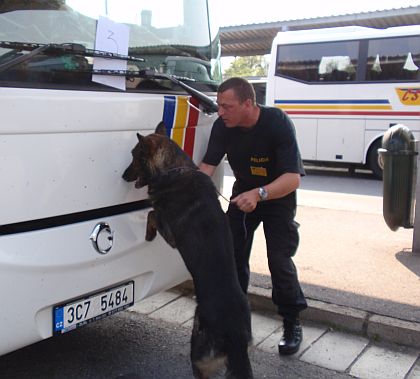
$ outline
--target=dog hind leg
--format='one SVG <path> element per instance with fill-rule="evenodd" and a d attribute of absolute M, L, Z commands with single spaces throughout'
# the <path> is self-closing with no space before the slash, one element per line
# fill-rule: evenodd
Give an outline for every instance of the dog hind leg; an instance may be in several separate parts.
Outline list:
<path fill-rule="evenodd" d="M 200 318 L 196 309 L 191 339 L 191 361 L 194 378 L 199 379 L 208 379 L 220 369 L 226 365 L 226 354 L 222 353 L 219 351 L 215 337 L 207 327 L 200 322 Z"/>
<path fill-rule="evenodd" d="M 195 379 L 208 379 L 209 377 L 202 368 L 200 364 L 204 354 L 206 353 L 203 350 L 203 345 L 207 338 L 205 335 L 205 331 L 201 330 L 201 327 L 197 307 L 195 311 L 192 333 L 191 338 L 191 349 L 190 354 L 193 374 Z"/>
<path fill-rule="evenodd" d="M 252 369 L 248 354 L 248 343 L 245 338 L 239 338 L 232 343 L 228 343 L 228 347 L 227 356 L 227 366 L 226 379 L 253 379 Z"/>

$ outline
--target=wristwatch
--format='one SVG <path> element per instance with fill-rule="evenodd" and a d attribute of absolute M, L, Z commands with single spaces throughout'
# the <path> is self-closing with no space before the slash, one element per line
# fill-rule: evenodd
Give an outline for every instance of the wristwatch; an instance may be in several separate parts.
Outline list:
<path fill-rule="evenodd" d="M 264 187 L 260 187 L 258 190 L 258 193 L 261 200 L 264 201 L 266 200 L 268 196 L 268 192 L 267 191 Z"/>

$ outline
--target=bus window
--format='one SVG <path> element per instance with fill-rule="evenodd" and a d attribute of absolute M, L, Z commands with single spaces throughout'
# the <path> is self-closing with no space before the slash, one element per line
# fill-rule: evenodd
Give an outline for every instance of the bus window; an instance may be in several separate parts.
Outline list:
<path fill-rule="evenodd" d="M 412 36 L 410 37 L 399 37 L 383 39 L 373 39 L 369 41 L 366 76 L 366 81 L 377 81 L 420 80 L 420 36 Z"/>
<path fill-rule="evenodd" d="M 321 80 L 332 81 L 337 81 L 352 80 L 356 72 L 354 67 L 349 56 L 334 56 L 328 57 L 322 57 L 320 62 L 318 71 L 320 76 Z"/>
<path fill-rule="evenodd" d="M 342 42 L 316 43 L 292 45 L 282 45 L 278 47 L 276 70 L 276 75 L 279 75 L 306 82 L 323 82 L 352 81 L 356 80 L 356 75 L 358 60 L 359 41 L 346 41 Z"/>

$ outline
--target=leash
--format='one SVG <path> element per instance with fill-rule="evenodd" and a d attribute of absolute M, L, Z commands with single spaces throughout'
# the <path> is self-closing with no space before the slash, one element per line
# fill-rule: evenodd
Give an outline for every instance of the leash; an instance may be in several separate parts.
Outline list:
<path fill-rule="evenodd" d="M 217 190 L 217 189 L 216 187 L 216 191 L 219 196 L 223 198 L 226 202 L 230 204 L 232 202 L 228 199 L 222 194 Z"/>
<path fill-rule="evenodd" d="M 244 238 L 246 241 L 248 234 L 246 224 L 246 213 L 242 211 L 243 214 L 242 219 L 242 224 L 244 232 Z M 221 197 L 227 202 L 230 204 L 232 202 L 223 195 L 216 189 L 216 191 L 219 195 Z"/>

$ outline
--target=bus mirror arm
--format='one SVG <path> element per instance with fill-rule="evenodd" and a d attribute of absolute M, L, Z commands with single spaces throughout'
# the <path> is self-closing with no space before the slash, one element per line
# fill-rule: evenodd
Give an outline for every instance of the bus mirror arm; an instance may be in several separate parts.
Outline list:
<path fill-rule="evenodd" d="M 168 80 L 177 85 L 181 87 L 190 95 L 198 100 L 202 106 L 204 112 L 209 114 L 213 113 L 218 112 L 218 106 L 216 102 L 211 98 L 205 94 L 199 91 L 184 83 L 183 81 L 194 81 L 196 80 L 186 77 L 180 77 L 157 72 L 156 70 L 146 69 L 137 71 L 117 70 L 105 70 L 89 70 L 88 71 L 78 70 L 80 72 L 87 72 L 91 74 L 100 75 L 122 76 L 131 77 L 135 77 L 157 79 L 161 79 Z"/>
<path fill-rule="evenodd" d="M 193 97 L 197 99 L 201 103 L 203 107 L 203 111 L 206 113 L 214 113 L 218 111 L 218 106 L 215 101 L 205 94 L 191 87 L 183 82 L 182 80 L 194 81 L 193 79 L 180 77 L 176 77 L 174 76 L 156 72 L 152 70 L 142 70 L 139 72 L 139 76 L 150 77 L 160 79 L 166 79 L 181 87 L 189 94 Z"/>

